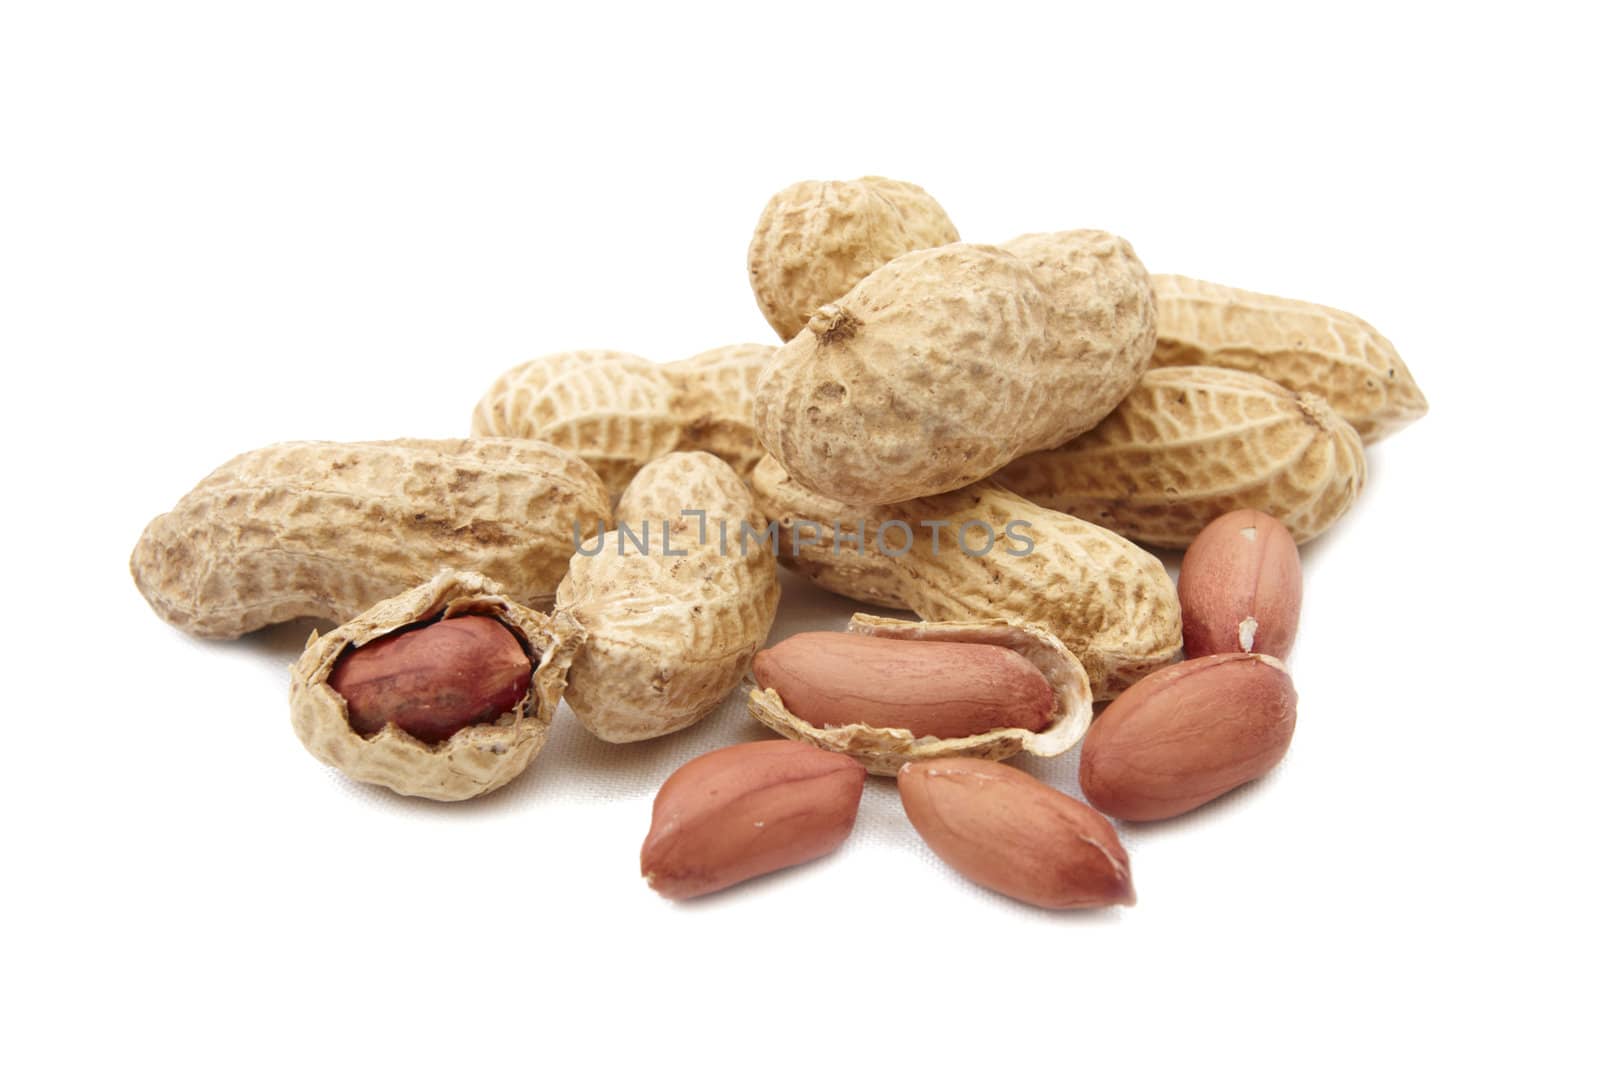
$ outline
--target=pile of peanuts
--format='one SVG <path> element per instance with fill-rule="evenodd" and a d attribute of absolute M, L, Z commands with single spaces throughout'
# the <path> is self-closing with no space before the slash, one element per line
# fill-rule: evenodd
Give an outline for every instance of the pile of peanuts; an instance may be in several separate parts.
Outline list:
<path fill-rule="evenodd" d="M 1302 607 L 1298 547 L 1347 512 L 1365 482 L 1364 447 L 1425 414 L 1427 402 L 1391 344 L 1362 320 L 1335 309 L 1147 271 L 1124 239 L 1092 229 L 1024 235 L 1000 245 L 964 243 L 936 200 L 909 182 L 869 179 L 799 182 L 770 199 L 748 249 L 749 281 L 782 346 L 733 344 L 668 364 L 605 349 L 559 353 L 510 369 L 481 398 L 467 439 L 274 443 L 226 462 L 145 529 L 130 560 L 136 585 L 159 616 L 191 635 L 227 639 L 297 617 L 334 620 L 328 633 L 313 632 L 291 675 L 291 724 L 310 753 L 357 780 L 444 802 L 484 795 L 526 771 L 563 703 L 597 737 L 617 744 L 657 737 L 697 724 L 747 683 L 749 713 L 785 738 L 716 749 L 683 765 L 661 785 L 640 871 L 664 897 L 694 897 L 832 852 L 851 832 L 868 774 L 895 775 L 907 818 L 938 856 L 979 885 L 1043 908 L 1132 904 L 1130 863 L 1112 822 L 1166 819 L 1194 809 L 1274 768 L 1291 744 L 1298 698 L 1285 665 Z M 802 633 L 764 649 L 779 607 L 778 563 L 836 593 L 916 619 L 855 614 L 846 632 Z M 1079 801 L 1000 761 L 1022 752 L 1055 757 L 1079 745 Z M 1148 548 L 1185 548 L 1177 585 Z"/>

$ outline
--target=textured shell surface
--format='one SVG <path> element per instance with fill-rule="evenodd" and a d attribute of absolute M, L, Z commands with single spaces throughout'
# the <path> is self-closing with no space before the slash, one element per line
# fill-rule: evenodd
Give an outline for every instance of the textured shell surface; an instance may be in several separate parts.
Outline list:
<path fill-rule="evenodd" d="M 663 367 L 639 356 L 608 350 L 582 350 L 559 353 L 524 363 L 501 376 L 479 402 L 472 420 L 472 435 L 543 440 L 569 450 L 593 467 L 613 494 L 620 493 L 646 461 L 678 447 L 682 425 L 672 409 L 676 387 Z"/>
<path fill-rule="evenodd" d="M 1159 305 L 1159 336 L 1153 366 L 1203 365 L 1256 373 L 1293 391 L 1320 394 L 1360 435 L 1365 444 L 1374 443 L 1427 413 L 1427 400 L 1392 344 L 1368 323 L 1347 312 L 1307 302 L 1248 291 L 1177 275 L 1155 275 L 1152 279 Z"/>
<path fill-rule="evenodd" d="M 1300 544 L 1322 533 L 1351 507 L 1365 482 L 1366 466 L 1359 436 L 1319 395 L 1294 393 L 1255 374 L 1210 367 L 1175 367 L 1150 370 L 1118 408 L 1095 429 L 1060 448 L 1025 456 L 1002 469 L 995 480 L 1031 500 L 1105 526 L 1139 542 L 1164 547 L 1186 547 L 1211 520 L 1232 511 L 1255 508 L 1281 521 Z"/>
<path fill-rule="evenodd" d="M 430 579 L 443 569 L 473 570 L 503 583 L 513 599 L 533 607 L 548 607 L 573 551 L 576 529 L 590 536 L 610 517 L 609 495 L 593 471 L 574 455 L 541 441 L 483 440 L 401 440 L 363 443 L 295 442 L 273 445 L 241 455 L 217 469 L 144 530 L 129 564 L 137 586 L 160 618 L 196 636 L 230 638 L 297 617 L 348 620 L 378 601 Z"/>
<path fill-rule="evenodd" d="M 764 453 L 754 433 L 752 405 L 756 381 L 775 349 L 769 345 L 741 344 L 720 347 L 677 362 L 657 364 L 638 356 L 607 350 L 584 350 L 554 354 L 516 366 L 496 380 L 474 410 L 472 434 L 543 440 L 572 451 L 595 469 L 614 496 L 621 493 L 646 462 L 671 451 L 707 450 L 719 456 L 746 475 Z"/>
<path fill-rule="evenodd" d="M 572 666 L 568 703 L 585 727 L 602 739 L 619 742 L 652 738 L 687 727 L 717 708 L 743 677 L 775 618 L 779 593 L 771 550 L 740 552 L 740 522 L 759 522 L 748 490 L 731 467 L 707 453 L 687 452 L 663 456 L 645 466 L 618 504 L 618 522 L 627 525 L 583 544 L 558 592 L 555 617 L 573 619 L 588 635 Z M 704 519 L 679 514 L 686 508 L 705 511 Z"/>
<path fill-rule="evenodd" d="M 1048 302 L 1028 267 L 1015 256 L 991 246 L 956 244 L 903 255 L 866 277 L 836 304 L 819 309 L 801 334 L 777 351 L 758 385 L 754 419 L 763 444 L 803 486 L 850 503 L 880 503 L 917 497 L 970 484 L 1022 452 L 1050 419 Z"/>
<path fill-rule="evenodd" d="M 747 253 L 750 282 L 764 316 L 785 342 L 796 336 L 816 309 L 843 296 L 861 279 L 900 254 L 959 241 L 958 233 L 940 205 L 922 188 L 907 182 L 872 176 L 848 181 L 800 181 L 775 194 L 763 210 Z"/>
<path fill-rule="evenodd" d="M 938 623 L 908 622 L 858 613 L 849 621 L 848 632 L 900 640 L 990 644 L 1014 650 L 1040 670 L 1056 695 L 1056 709 L 1050 726 L 1038 732 L 1012 727 L 963 738 L 915 737 L 908 730 L 857 725 L 818 727 L 788 711 L 776 690 L 751 686 L 748 708 L 753 717 L 786 737 L 854 757 L 873 775 L 894 775 L 906 761 L 961 756 L 1001 760 L 1024 751 L 1044 757 L 1059 755 L 1074 747 L 1088 730 L 1094 712 L 1088 677 L 1079 661 L 1056 638 L 1040 627 L 995 620 Z"/>
<path fill-rule="evenodd" d="M 1051 349 L 1049 376 L 1052 414 L 1037 444 L 1029 443 L 1028 449 L 1054 447 L 1088 430 L 1113 410 L 1148 368 L 1157 337 L 1157 306 L 1148 273 L 1127 240 L 1097 229 L 1025 234 L 1001 246 L 1025 262 L 1048 296 Z"/>
<path fill-rule="evenodd" d="M 507 598 L 501 586 L 475 573 L 447 571 L 419 586 L 381 602 L 324 636 L 313 633 L 291 673 L 291 723 L 298 737 L 312 755 L 358 781 L 382 786 L 401 794 L 443 801 L 463 800 L 496 790 L 522 773 L 542 748 L 565 687 L 567 671 L 581 635 L 565 622 L 550 619 Z M 426 744 L 391 724 L 369 738 L 351 729 L 344 699 L 327 683 L 330 673 L 344 652 L 406 627 L 460 615 L 486 615 L 497 619 L 518 637 L 536 664 L 528 693 L 513 711 L 498 721 L 465 727 L 438 744 Z"/>
<path fill-rule="evenodd" d="M 825 498 L 803 488 L 769 457 L 759 465 L 751 481 L 758 504 L 782 532 L 780 560 L 833 592 L 883 606 L 907 608 L 927 620 L 950 621 L 998 618 L 1037 625 L 1060 640 L 1083 664 L 1096 699 L 1108 699 L 1140 677 L 1170 661 L 1181 645 L 1181 616 L 1175 587 L 1160 560 L 1109 529 L 1026 500 L 987 481 L 942 495 L 891 505 L 860 507 Z M 967 523 L 975 532 L 992 531 L 996 544 L 980 554 L 982 537 L 968 537 L 970 553 L 955 541 Z M 792 536 L 803 521 L 805 537 Z"/>

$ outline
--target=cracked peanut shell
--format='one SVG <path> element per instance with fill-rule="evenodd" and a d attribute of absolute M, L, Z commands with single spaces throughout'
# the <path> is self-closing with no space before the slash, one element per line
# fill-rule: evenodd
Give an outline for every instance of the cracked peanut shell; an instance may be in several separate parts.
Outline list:
<path fill-rule="evenodd" d="M 843 296 L 861 279 L 902 253 L 957 242 L 960 236 L 940 205 L 924 190 L 914 184 L 870 175 L 853 181 L 801 181 L 773 195 L 760 217 L 747 254 L 749 280 L 763 314 L 785 342 L 799 334 L 814 310 Z"/>
<path fill-rule="evenodd" d="M 775 349 L 769 345 L 741 344 L 713 349 L 680 361 L 658 364 L 629 353 L 601 350 L 562 352 L 524 363 L 506 372 L 489 388 L 473 413 L 472 432 L 475 437 L 494 436 L 543 440 L 573 452 L 594 468 L 614 496 L 621 493 L 645 463 L 668 452 L 702 450 L 716 454 L 745 477 L 765 453 L 756 438 L 751 411 L 756 381 Z"/>
<path fill-rule="evenodd" d="M 1112 531 L 1024 499 L 988 481 L 934 497 L 878 507 L 852 507 L 808 491 L 769 457 L 759 464 L 750 481 L 758 506 L 778 528 L 780 560 L 833 592 L 883 606 L 911 610 L 929 622 L 999 619 L 1037 625 L 1057 638 L 1083 664 L 1096 700 L 1110 698 L 1145 674 L 1169 662 L 1181 646 L 1181 617 L 1176 589 L 1160 560 Z M 953 541 L 965 524 L 994 533 L 995 543 L 985 555 L 965 552 Z"/>
<path fill-rule="evenodd" d="M 381 602 L 324 636 L 313 633 L 293 669 L 290 698 L 291 722 L 297 736 L 311 754 L 357 781 L 383 786 L 399 794 L 443 801 L 463 800 L 496 790 L 523 772 L 545 744 L 549 726 L 564 691 L 568 668 L 581 635 L 565 621 L 546 617 L 511 600 L 497 583 L 475 573 L 448 571 L 419 586 Z M 416 739 L 391 722 L 369 738 L 352 729 L 344 699 L 327 681 L 343 653 L 401 629 L 461 615 L 484 615 L 498 620 L 518 638 L 535 664 L 529 689 L 515 707 L 496 722 L 465 726 L 441 742 L 430 744 Z"/>
<path fill-rule="evenodd" d="M 1365 483 L 1366 466 L 1359 434 L 1318 395 L 1294 393 L 1255 374 L 1212 367 L 1172 367 L 1150 370 L 1116 410 L 1090 432 L 1057 449 L 1025 455 L 1000 471 L 994 480 L 1030 500 L 1099 523 L 1135 541 L 1160 547 L 1186 548 L 1209 522 L 1231 511 L 1259 509 L 1283 523 L 1299 544 L 1320 535 L 1350 508 Z"/>
<path fill-rule="evenodd" d="M 1001 761 L 1024 751 L 1044 757 L 1059 755 L 1074 747 L 1089 728 L 1094 708 L 1088 678 L 1081 663 L 1052 635 L 1040 627 L 997 620 L 933 623 L 900 621 L 857 612 L 848 623 L 849 633 L 896 640 L 994 645 L 1015 651 L 1040 671 L 1054 694 L 1055 702 L 1050 724 L 1040 732 L 1011 726 L 961 738 L 916 737 L 907 729 L 871 726 L 860 723 L 837 726 L 817 726 L 790 712 L 777 690 L 753 685 L 749 693 L 750 715 L 782 735 L 857 759 L 870 774 L 893 775 L 908 761 L 960 756 Z"/>
<path fill-rule="evenodd" d="M 130 568 L 139 590 L 161 618 L 196 637 L 230 638 L 302 616 L 342 621 L 447 569 L 474 570 L 503 584 L 512 598 L 536 608 L 549 606 L 580 534 L 590 537 L 610 515 L 609 498 L 598 478 L 580 459 L 547 443 L 505 440 L 401 440 L 362 443 L 294 442 L 272 445 L 238 456 L 207 476 L 172 509 L 147 525 L 131 557 Z"/>
<path fill-rule="evenodd" d="M 1152 366 L 1211 366 L 1257 373 L 1293 391 L 1319 394 L 1359 433 L 1364 444 L 1371 444 L 1425 415 L 1429 406 L 1411 373 L 1390 342 L 1365 321 L 1349 313 L 1307 302 L 1257 293 L 1177 275 L 1152 276 L 1159 309 L 1159 334 Z"/>
<path fill-rule="evenodd" d="M 771 628 L 780 595 L 771 548 L 740 551 L 740 524 L 760 522 L 748 489 L 728 464 L 705 452 L 676 452 L 652 460 L 638 474 L 618 504 L 616 519 L 637 537 L 647 537 L 645 552 L 619 528 L 583 544 L 557 594 L 556 617 L 575 620 L 587 637 L 572 666 L 568 702 L 583 725 L 604 741 L 623 742 L 653 738 L 688 727 L 715 710 L 738 684 Z M 704 519 L 680 515 L 685 508 L 704 510 Z"/>

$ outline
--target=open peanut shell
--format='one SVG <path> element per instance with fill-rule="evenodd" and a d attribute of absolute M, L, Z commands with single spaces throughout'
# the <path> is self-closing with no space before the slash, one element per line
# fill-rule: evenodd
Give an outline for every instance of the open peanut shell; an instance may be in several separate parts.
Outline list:
<path fill-rule="evenodd" d="M 571 623 L 553 619 L 509 600 L 497 583 L 473 572 L 445 571 L 426 583 L 381 602 L 324 636 L 313 633 L 292 671 L 291 720 L 297 736 L 315 757 L 359 781 L 383 786 L 401 794 L 445 801 L 463 800 L 496 790 L 520 774 L 543 748 L 553 716 L 564 694 L 568 670 L 583 634 Z M 368 738 L 351 729 L 345 700 L 327 681 L 342 653 L 398 630 L 463 614 L 493 616 L 515 634 L 535 666 L 526 696 L 498 721 L 464 727 L 436 745 L 420 741 L 392 723 Z"/>
<path fill-rule="evenodd" d="M 1057 638 L 1038 626 L 995 620 L 945 623 L 909 622 L 857 612 L 846 627 L 852 633 L 891 639 L 994 644 L 1014 650 L 1039 669 L 1056 694 L 1056 713 L 1050 725 L 1040 733 L 1013 726 L 963 738 L 917 737 L 905 729 L 873 727 L 864 724 L 818 727 L 789 712 L 776 690 L 751 686 L 748 709 L 755 718 L 782 735 L 856 758 L 872 775 L 894 775 L 908 761 L 960 756 L 1003 760 L 1022 752 L 1047 757 L 1061 755 L 1079 742 L 1091 724 L 1093 708 L 1089 679 L 1081 663 Z"/>

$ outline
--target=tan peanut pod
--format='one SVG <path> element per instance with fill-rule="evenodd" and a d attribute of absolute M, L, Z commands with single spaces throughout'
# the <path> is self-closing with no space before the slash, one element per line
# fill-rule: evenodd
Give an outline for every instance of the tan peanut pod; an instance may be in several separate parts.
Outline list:
<path fill-rule="evenodd" d="M 419 586 L 381 602 L 324 636 L 313 633 L 291 673 L 291 722 L 298 738 L 313 755 L 357 781 L 382 786 L 401 794 L 443 801 L 463 800 L 496 790 L 523 772 L 544 745 L 552 718 L 562 698 L 568 668 L 581 635 L 565 621 L 553 620 L 508 598 L 501 586 L 475 573 L 448 571 Z M 368 739 L 350 728 L 345 700 L 328 683 L 329 674 L 345 651 L 412 625 L 460 615 L 489 615 L 510 629 L 525 646 L 535 664 L 530 689 L 513 711 L 496 722 L 466 726 L 438 744 L 425 744 L 391 723 Z"/>
<path fill-rule="evenodd" d="M 1210 366 L 1256 373 L 1294 391 L 1320 394 L 1370 445 L 1424 415 L 1429 406 L 1411 373 L 1390 342 L 1365 321 L 1346 312 L 1307 302 L 1257 293 L 1176 275 L 1153 275 L 1159 311 L 1159 335 L 1152 366 Z"/>
<path fill-rule="evenodd" d="M 1144 269 L 1126 242 L 1097 230 L 1019 237 L 1016 254 L 989 246 L 957 244 L 902 255 L 864 279 L 843 298 L 816 311 L 805 330 L 776 353 L 758 385 L 754 421 L 763 444 L 803 486 L 834 499 L 857 504 L 897 502 L 951 490 L 979 480 L 1022 453 L 1055 446 L 1097 423 L 1135 383 L 1154 345 L 1154 305 Z"/>
<path fill-rule="evenodd" d="M 772 551 L 751 544 L 748 554 L 740 551 L 740 523 L 759 523 L 748 489 L 726 463 L 704 452 L 680 452 L 658 457 L 643 468 L 618 503 L 617 521 L 648 540 L 644 553 L 618 529 L 583 544 L 557 594 L 556 615 L 574 620 L 588 636 L 572 667 L 568 702 L 584 726 L 603 740 L 621 742 L 653 738 L 690 726 L 717 708 L 739 682 L 765 640 L 776 613 L 779 594 Z M 681 516 L 682 509 L 703 509 L 705 519 Z"/>
<path fill-rule="evenodd" d="M 814 310 L 841 297 L 870 272 L 906 252 L 959 241 L 958 233 L 940 205 L 924 189 L 907 182 L 870 176 L 851 181 L 801 181 L 773 195 L 760 217 L 748 251 L 748 270 L 752 287 L 764 316 L 785 342 L 799 333 Z"/>
<path fill-rule="evenodd" d="M 511 598 L 534 607 L 549 607 L 578 537 L 591 535 L 610 516 L 609 496 L 594 473 L 577 457 L 546 443 L 502 440 L 401 440 L 361 443 L 295 442 L 272 445 L 236 457 L 206 477 L 173 508 L 147 525 L 132 555 L 130 568 L 139 590 L 161 618 L 196 637 L 232 638 L 272 624 L 303 617 L 342 621 L 447 569 L 476 570 L 505 585 Z"/>
<path fill-rule="evenodd" d="M 894 775 L 905 761 L 959 756 L 1003 760 L 1025 751 L 1045 758 L 1060 755 L 1075 746 L 1089 728 L 1094 712 L 1088 677 L 1081 663 L 1052 635 L 1038 626 L 996 620 L 936 623 L 899 621 L 857 612 L 849 621 L 848 632 L 889 639 L 998 645 L 1015 651 L 1041 672 L 1057 697 L 1052 724 L 1039 732 L 1013 726 L 963 738 L 916 737 L 908 730 L 855 724 L 820 728 L 788 711 L 777 690 L 751 686 L 748 709 L 755 718 L 782 735 L 855 758 L 873 775 Z"/>
<path fill-rule="evenodd" d="M 833 592 L 885 606 L 907 608 L 930 622 L 997 618 L 1042 627 L 1082 662 L 1096 700 L 1108 699 L 1144 675 L 1170 661 L 1181 645 L 1181 616 L 1175 587 L 1160 560 L 1112 531 L 1026 500 L 987 481 L 946 494 L 893 505 L 857 508 L 807 492 L 770 457 L 758 465 L 751 482 L 758 506 L 780 531 L 780 559 Z M 983 556 L 964 553 L 954 540 L 968 522 L 995 532 L 996 546 Z M 1033 548 L 1024 555 L 1010 555 L 1003 546 L 1022 552 L 1020 539 L 1004 540 L 1012 529 L 1026 535 Z M 849 539 L 861 532 L 861 553 Z M 903 523 L 914 535 L 908 539 L 902 528 L 886 523 Z M 936 549 L 932 535 L 935 524 L 941 535 Z M 816 540 L 796 549 L 797 541 Z"/>
<path fill-rule="evenodd" d="M 705 450 L 720 456 L 744 476 L 765 453 L 756 439 L 751 412 L 755 383 L 774 349 L 767 345 L 745 344 L 714 349 L 675 363 L 658 364 L 631 354 L 602 350 L 586 350 L 554 354 L 519 365 L 499 377 L 474 409 L 472 435 L 541 439 L 572 451 L 595 469 L 613 495 L 620 494 L 645 463 L 671 451 Z"/>
<path fill-rule="evenodd" d="M 1296 394 L 1255 374 L 1210 367 L 1174 367 L 1150 370 L 1118 408 L 1094 430 L 1057 449 L 1024 456 L 997 473 L 996 481 L 1033 501 L 1100 524 L 1138 542 L 1163 547 L 1186 547 L 1210 521 L 1233 510 L 1256 509 L 1281 521 L 1299 544 L 1319 535 L 1350 508 L 1365 483 L 1366 467 L 1359 435 L 1316 394 Z"/>

